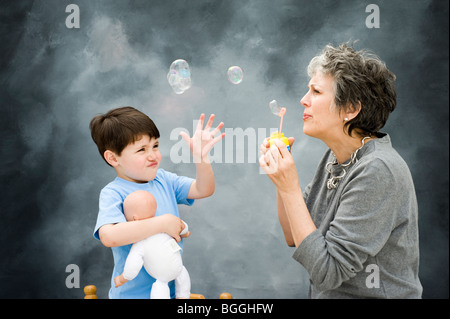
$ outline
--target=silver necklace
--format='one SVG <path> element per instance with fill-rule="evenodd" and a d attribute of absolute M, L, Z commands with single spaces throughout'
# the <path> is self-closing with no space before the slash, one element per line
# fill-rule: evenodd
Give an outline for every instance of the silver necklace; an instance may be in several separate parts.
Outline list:
<path fill-rule="evenodd" d="M 358 161 L 357 156 L 358 151 L 363 147 L 365 143 L 365 139 L 369 138 L 372 136 L 367 136 L 363 138 L 362 138 L 361 142 L 362 144 L 355 152 L 351 154 L 350 160 L 349 162 L 345 164 L 341 164 L 341 167 L 343 172 L 338 176 L 333 175 L 333 173 L 330 167 L 334 165 L 338 165 L 338 162 L 336 157 L 334 153 L 332 152 L 334 159 L 333 161 L 327 163 L 326 166 L 326 171 L 332 176 L 328 179 L 327 183 L 327 187 L 329 190 L 337 188 L 338 185 L 340 180 L 346 175 L 346 168 L 350 165 L 357 162 Z"/>

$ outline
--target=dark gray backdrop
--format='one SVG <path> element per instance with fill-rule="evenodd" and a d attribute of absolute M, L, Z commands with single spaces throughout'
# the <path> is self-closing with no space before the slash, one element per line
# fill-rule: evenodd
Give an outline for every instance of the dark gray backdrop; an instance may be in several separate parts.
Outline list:
<path fill-rule="evenodd" d="M 398 106 L 383 130 L 391 135 L 393 144 L 409 165 L 415 182 L 420 211 L 421 276 L 425 298 L 448 298 L 448 124 L 448 1 L 198 1 L 80 1 L 43 0 L 39 1 L 1 1 L 1 83 L 0 87 L 1 165 L 0 298 L 83 298 L 82 289 L 66 288 L 66 265 L 79 265 L 81 285 L 96 284 L 101 298 L 106 298 L 112 267 L 111 251 L 92 238 L 100 189 L 114 177 L 114 172 L 101 159 L 90 137 L 88 123 L 93 116 L 116 106 L 132 105 L 146 112 L 159 127 L 161 134 L 162 168 L 194 178 L 195 166 L 188 163 L 174 164 L 168 154 L 177 141 L 169 138 L 173 130 L 182 127 L 192 132 L 192 121 L 202 113 L 212 113 L 230 129 L 267 129 L 277 127 L 278 119 L 269 113 L 268 104 L 274 98 L 288 108 L 283 131 L 297 140 L 293 152 L 303 187 L 308 183 L 325 148 L 321 142 L 302 134 L 302 108 L 299 101 L 306 91 L 307 77 L 305 69 L 309 61 L 325 45 L 357 40 L 356 49 L 367 48 L 377 53 L 397 76 Z M 246 154 L 244 163 L 213 163 L 217 184 L 214 197 L 197 201 L 193 207 L 180 207 L 181 216 L 190 224 L 192 235 L 185 243 L 184 262 L 191 275 L 193 291 L 215 299 L 224 290 L 239 298 L 303 298 L 307 296 L 308 278 L 303 268 L 291 258 L 292 248 L 286 247 L 276 216 L 274 186 Z M 191 66 L 193 87 L 182 95 L 174 95 L 165 78 L 171 62 L 179 57 L 187 60 Z M 365 7 L 373 2 L 380 7 L 380 28 L 367 29 Z M 66 28 L 66 5 L 76 3 L 80 9 L 80 29 Z M 230 65 L 239 65 L 245 72 L 244 82 L 236 86 L 227 81 L 226 70 Z M 249 141 L 244 147 L 236 142 L 231 150 L 235 155 L 258 146 Z"/>

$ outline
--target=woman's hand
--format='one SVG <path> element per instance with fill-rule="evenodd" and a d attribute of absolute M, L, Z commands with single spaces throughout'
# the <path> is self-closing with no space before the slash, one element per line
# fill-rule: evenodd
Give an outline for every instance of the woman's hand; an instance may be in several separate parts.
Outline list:
<path fill-rule="evenodd" d="M 266 138 L 263 142 L 260 148 L 261 155 L 259 159 L 259 163 L 261 167 L 281 193 L 299 192 L 299 184 L 297 170 L 291 154 L 284 143 L 280 139 L 275 139 L 273 145 L 269 147 L 268 139 Z M 294 138 L 289 138 L 290 147 L 292 147 L 295 140 Z"/>
<path fill-rule="evenodd" d="M 289 246 L 295 245 L 297 248 L 303 240 L 305 238 L 316 229 L 303 198 L 300 186 L 296 167 L 292 156 L 283 142 L 278 139 L 274 140 L 274 144 L 268 148 L 267 138 L 261 147 L 261 155 L 259 161 L 261 167 L 267 174 L 277 188 L 277 208 L 280 224 L 282 227 L 286 241 Z M 292 146 L 294 139 L 289 137 L 290 146 Z"/>
<path fill-rule="evenodd" d="M 260 146 L 260 155 L 264 155 L 269 149 L 269 142 L 270 138 L 268 137 L 264 139 L 264 140 Z M 292 148 L 295 141 L 295 138 L 293 137 L 289 137 L 288 139 L 290 148 L 292 152 Z"/>

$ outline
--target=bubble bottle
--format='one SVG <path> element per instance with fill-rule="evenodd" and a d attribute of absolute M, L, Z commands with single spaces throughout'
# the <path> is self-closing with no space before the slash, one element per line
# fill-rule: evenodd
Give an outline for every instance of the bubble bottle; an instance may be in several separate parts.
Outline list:
<path fill-rule="evenodd" d="M 281 133 L 281 136 L 279 136 L 278 132 L 275 132 L 270 135 L 269 143 L 269 147 L 273 145 L 274 144 L 274 140 L 279 138 L 287 147 L 287 148 L 290 153 L 290 147 L 288 138 L 284 136 L 284 133 Z"/>

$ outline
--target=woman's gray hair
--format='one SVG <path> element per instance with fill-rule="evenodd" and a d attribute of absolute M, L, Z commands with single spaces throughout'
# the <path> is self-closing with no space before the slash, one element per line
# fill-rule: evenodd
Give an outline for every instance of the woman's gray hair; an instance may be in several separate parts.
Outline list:
<path fill-rule="evenodd" d="M 337 47 L 327 45 L 320 54 L 312 59 L 308 66 L 308 74 L 311 78 L 318 70 L 324 74 L 332 76 L 334 80 L 335 102 L 337 111 L 356 111 L 361 103 L 361 109 L 356 117 L 345 124 L 349 135 L 355 130 L 362 135 L 375 134 L 384 126 L 390 114 L 396 107 L 396 92 L 394 84 L 396 77 L 377 56 L 366 51 L 356 51 L 347 44 L 342 44 Z"/>

